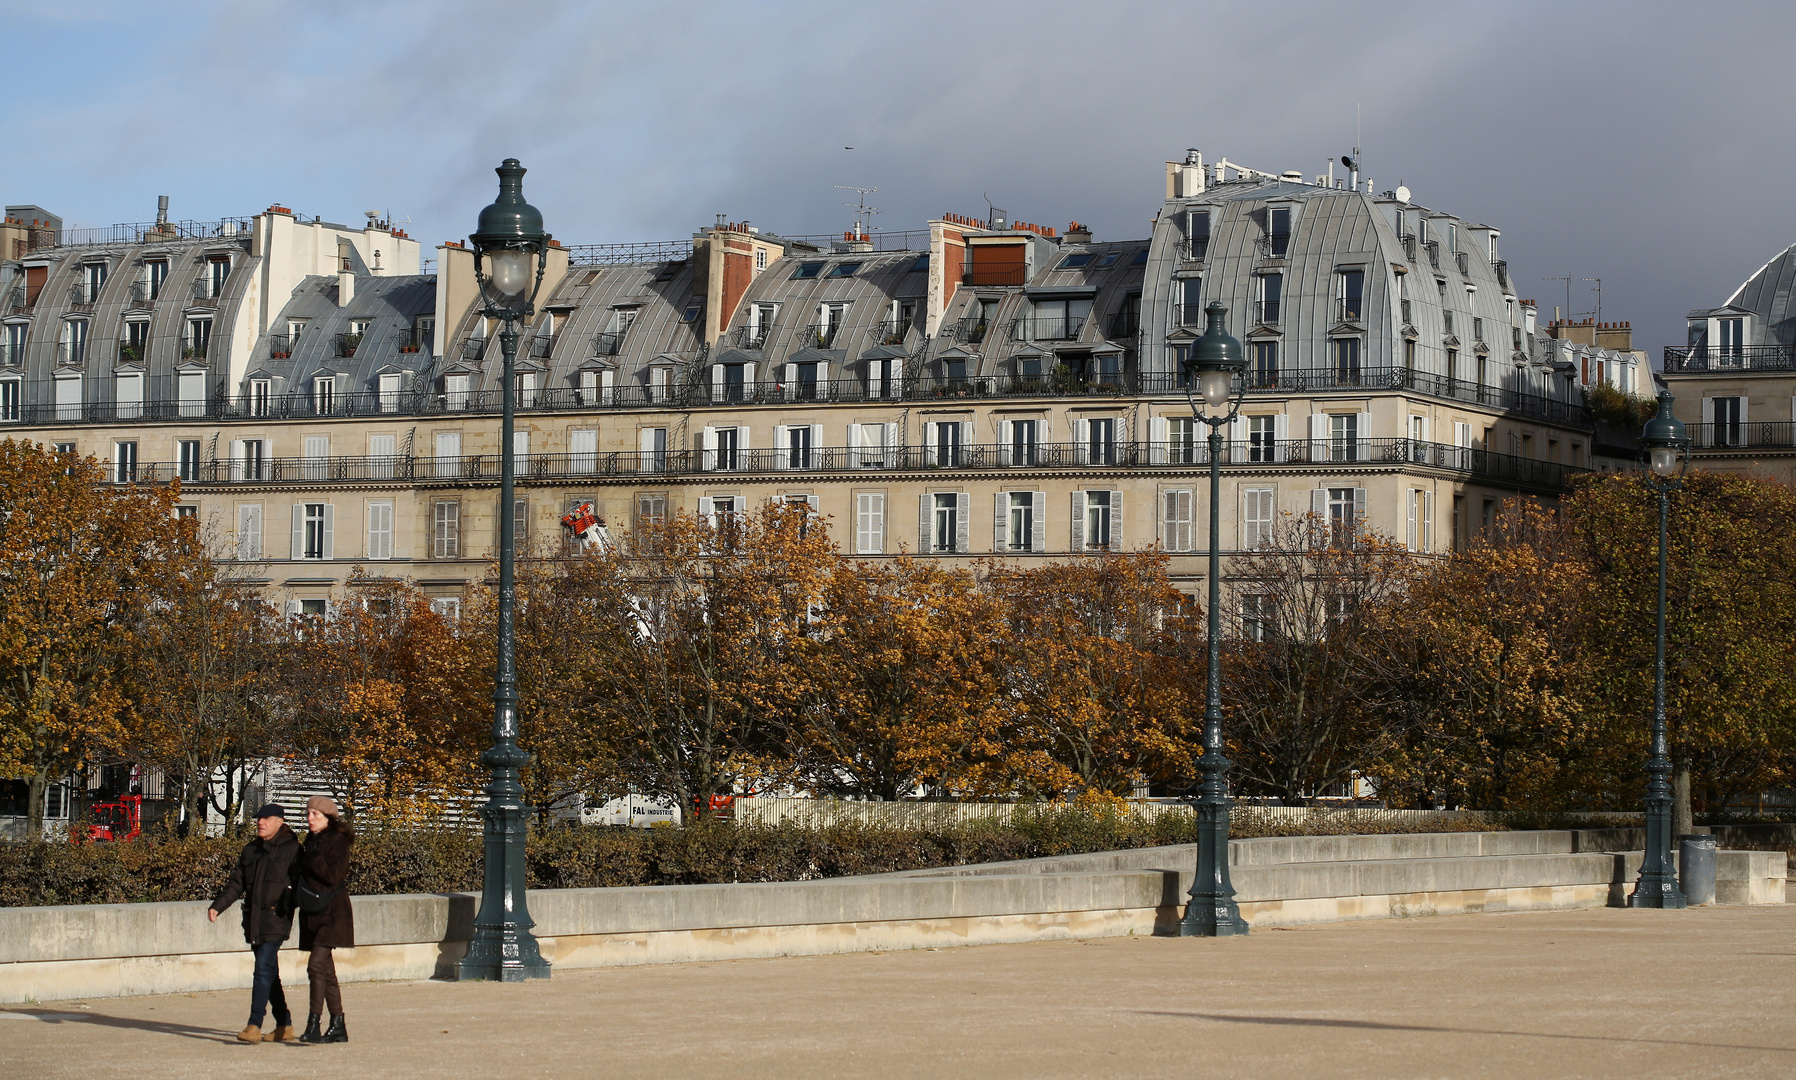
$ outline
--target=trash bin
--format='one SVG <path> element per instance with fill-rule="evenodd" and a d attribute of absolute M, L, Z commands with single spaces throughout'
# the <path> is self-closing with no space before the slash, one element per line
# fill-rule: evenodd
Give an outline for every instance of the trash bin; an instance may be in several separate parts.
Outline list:
<path fill-rule="evenodd" d="M 1711 905 L 1715 902 L 1716 882 L 1715 862 L 1717 847 L 1716 837 L 1709 834 L 1686 834 L 1679 837 L 1679 885 L 1690 906 Z"/>

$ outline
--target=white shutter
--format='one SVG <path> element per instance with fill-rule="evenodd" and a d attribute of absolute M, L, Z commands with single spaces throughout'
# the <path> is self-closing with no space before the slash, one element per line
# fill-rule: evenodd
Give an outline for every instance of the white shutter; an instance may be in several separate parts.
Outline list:
<path fill-rule="evenodd" d="M 1279 413 L 1274 418 L 1275 460 L 1281 463 L 1290 461 L 1290 452 L 1288 423 L 1289 417 L 1283 413 Z"/>
<path fill-rule="evenodd" d="M 1150 457 L 1150 464 L 1166 464 L 1168 457 L 1169 426 L 1167 418 L 1156 416 L 1149 419 Z"/>
<path fill-rule="evenodd" d="M 700 436 L 702 457 L 701 467 L 703 471 L 714 471 L 717 467 L 717 448 L 716 429 L 711 426 L 707 426 L 702 429 Z"/>
<path fill-rule="evenodd" d="M 790 453 L 790 443 L 787 435 L 788 429 L 785 425 L 775 425 L 774 430 L 774 469 L 785 469 L 789 467 Z"/>
<path fill-rule="evenodd" d="M 570 469 L 576 472 L 592 472 L 596 467 L 596 437 L 597 433 L 595 429 L 576 429 L 569 432 Z"/>
<path fill-rule="evenodd" d="M 883 517 L 884 495 L 876 493 L 863 493 L 856 496 L 856 554 L 882 554 L 884 549 L 884 522 Z"/>
<path fill-rule="evenodd" d="M 711 400 L 715 403 L 723 401 L 724 387 L 722 365 L 712 365 L 709 371 L 711 386 Z"/>
<path fill-rule="evenodd" d="M 655 438 L 657 429 L 644 428 L 639 430 L 639 452 L 643 454 L 651 454 L 655 449 Z"/>
<path fill-rule="evenodd" d="M 1425 442 L 1431 441 L 1431 421 L 1429 417 L 1420 417 L 1420 441 Z"/>
<path fill-rule="evenodd" d="M 824 464 L 818 456 L 823 453 L 823 425 L 819 424 L 809 425 L 810 439 L 811 467 L 820 467 Z"/>
<path fill-rule="evenodd" d="M 334 505 L 327 502 L 324 506 L 322 556 L 323 560 L 330 560 L 334 558 L 334 532 Z"/>
<path fill-rule="evenodd" d="M 922 426 L 923 448 L 923 464 L 928 467 L 938 464 L 936 454 L 938 423 L 934 422 L 925 422 Z"/>
<path fill-rule="evenodd" d="M 755 391 L 756 379 L 756 364 L 752 362 L 743 364 L 744 386 L 744 395 L 751 398 Z"/>
<path fill-rule="evenodd" d="M 994 526 L 992 552 L 1003 552 L 1007 550 L 1007 530 L 1010 505 L 1010 493 L 998 492 L 995 497 Z"/>
<path fill-rule="evenodd" d="M 956 495 L 957 505 L 955 547 L 956 553 L 968 553 L 970 549 L 970 494 L 962 492 Z"/>
<path fill-rule="evenodd" d="M 998 425 L 999 444 L 998 459 L 999 463 L 1003 465 L 1012 464 L 1010 453 L 1012 434 L 1012 421 L 1002 420 Z"/>
<path fill-rule="evenodd" d="M 969 460 L 966 456 L 971 453 L 974 441 L 974 425 L 970 420 L 959 423 L 960 445 L 963 463 Z"/>
<path fill-rule="evenodd" d="M 291 522 L 292 526 L 292 541 L 290 558 L 296 561 L 304 558 L 304 504 L 295 504 L 292 508 Z"/>
<path fill-rule="evenodd" d="M 1421 551 L 1433 551 L 1433 520 L 1432 513 L 1434 493 L 1431 489 L 1423 493 L 1423 517 L 1421 534 Z"/>
<path fill-rule="evenodd" d="M 1226 462 L 1244 461 L 1248 457 L 1245 447 L 1247 440 L 1247 418 L 1237 415 L 1231 422 L 1229 428 L 1229 445 L 1225 448 L 1222 460 Z"/>
<path fill-rule="evenodd" d="M 1355 443 L 1352 453 L 1352 460 L 1359 462 L 1367 462 L 1370 458 L 1370 413 L 1363 411 L 1357 414 L 1357 420 L 1355 428 Z"/>
<path fill-rule="evenodd" d="M 1326 414 L 1314 413 L 1309 417 L 1310 440 L 1309 457 L 1310 462 L 1322 462 L 1328 459 L 1328 418 Z"/>
<path fill-rule="evenodd" d="M 815 494 L 807 494 L 805 497 L 808 508 L 810 514 L 814 515 L 818 514 L 820 507 L 820 497 Z"/>
<path fill-rule="evenodd" d="M 737 436 L 736 448 L 739 452 L 749 450 L 751 442 L 751 428 L 748 426 L 739 426 L 735 428 Z"/>
<path fill-rule="evenodd" d="M 1419 513 L 1422 493 L 1421 489 L 1406 489 L 1407 519 L 1406 547 L 1408 551 L 1415 552 L 1419 550 Z"/>
<path fill-rule="evenodd" d="M 882 453 L 883 467 L 890 469 L 899 467 L 897 456 L 898 425 L 894 423 L 887 423 L 882 426 Z"/>
<path fill-rule="evenodd" d="M 783 366 L 783 372 L 782 379 L 785 385 L 787 392 L 791 393 L 793 388 L 797 382 L 798 374 L 796 364 L 788 363 Z"/>
<path fill-rule="evenodd" d="M 608 369 L 603 369 L 598 374 L 600 393 L 600 404 L 607 406 L 614 404 L 615 400 L 615 371 Z"/>
<path fill-rule="evenodd" d="M 1091 421 L 1085 418 L 1073 419 L 1070 424 L 1073 443 L 1073 460 L 1075 464 L 1086 464 L 1089 460 L 1089 445 Z"/>
<path fill-rule="evenodd" d="M 246 453 L 244 440 L 231 440 L 230 447 L 229 479 L 233 481 L 240 481 L 245 478 L 246 464 Z"/>
<path fill-rule="evenodd" d="M 529 456 L 530 432 L 514 430 L 513 435 L 513 454 L 515 459 L 519 459 L 520 463 Z"/>
<path fill-rule="evenodd" d="M 238 550 L 237 558 L 241 561 L 255 561 L 261 558 L 261 519 L 262 507 L 258 505 L 245 505 L 239 507 L 237 536 Z"/>
<path fill-rule="evenodd" d="M 1071 496 L 1070 549 L 1075 553 L 1085 550 L 1085 495 L 1083 491 L 1074 491 Z"/>
<path fill-rule="evenodd" d="M 868 382 L 868 397 L 876 399 L 884 397 L 884 385 L 886 361 L 882 360 L 869 360 L 867 364 Z"/>
<path fill-rule="evenodd" d="M 932 551 L 932 530 L 933 498 L 929 493 L 919 494 L 918 552 L 923 555 Z"/>
<path fill-rule="evenodd" d="M 1032 499 L 1033 521 L 1031 540 L 1031 550 L 1038 553 L 1046 551 L 1046 537 L 1047 497 L 1045 492 L 1037 491 L 1031 493 Z"/>
<path fill-rule="evenodd" d="M 1123 491 L 1113 488 L 1110 492 L 1111 519 L 1110 540 L 1110 549 L 1114 551 L 1125 551 L 1125 538 L 1123 506 Z"/>
<path fill-rule="evenodd" d="M 715 527 L 715 518 L 713 501 L 711 497 L 702 497 L 698 498 L 698 516 Z"/>
<path fill-rule="evenodd" d="M 1352 530 L 1355 536 L 1366 527 L 1366 488 L 1357 486 L 1354 490 L 1354 498 L 1353 509 L 1354 519 L 1352 525 Z"/>
<path fill-rule="evenodd" d="M 284 610 L 286 616 L 290 618 L 298 617 L 303 611 L 301 601 L 295 599 L 290 599 L 285 602 Z"/>
<path fill-rule="evenodd" d="M 1328 491 L 1324 488 L 1312 491 L 1312 509 L 1321 524 L 1326 524 L 1328 519 Z"/>
<path fill-rule="evenodd" d="M 847 426 L 847 443 L 849 451 L 849 467 L 856 467 L 860 465 L 859 449 L 860 445 L 860 423 L 850 422 Z"/>

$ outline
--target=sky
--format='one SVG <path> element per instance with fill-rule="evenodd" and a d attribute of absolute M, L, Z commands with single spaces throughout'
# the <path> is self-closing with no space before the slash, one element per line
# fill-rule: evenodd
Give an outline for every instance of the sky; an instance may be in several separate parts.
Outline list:
<path fill-rule="evenodd" d="M 568 244 L 680 239 L 724 216 L 789 236 L 846 229 L 863 186 L 881 231 L 916 229 L 945 211 L 984 216 L 988 199 L 1021 221 L 1089 224 L 1098 240 L 1144 238 L 1164 193 L 1164 163 L 1190 148 L 1268 171 L 1316 174 L 1356 144 L 1379 191 L 1406 184 L 1417 203 L 1496 227 L 1520 294 L 1538 299 L 1544 319 L 1558 306 L 1591 318 L 1601 278 L 1601 319 L 1633 322 L 1636 348 L 1681 343 L 1687 310 L 1718 305 L 1753 271 L 1796 240 L 1796 199 L 1775 194 L 1796 176 L 1789 110 L 1796 97 L 1796 5 L 1740 2 L 1292 3 L 745 0 L 566 2 L 559 0 L 256 0 L 157 2 L 0 0 L 12 135 L 0 157 L 0 202 L 42 205 L 76 227 L 152 220 L 161 193 L 178 220 L 252 215 L 275 203 L 344 224 L 380 209 L 427 246 L 466 235 L 497 189 L 492 167 L 514 155 L 530 169 L 524 189 L 557 237 Z"/>

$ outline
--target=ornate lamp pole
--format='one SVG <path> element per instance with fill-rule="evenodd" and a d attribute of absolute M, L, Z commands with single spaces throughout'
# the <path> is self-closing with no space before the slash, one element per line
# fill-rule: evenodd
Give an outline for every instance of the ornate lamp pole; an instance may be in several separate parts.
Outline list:
<path fill-rule="evenodd" d="M 1665 698 L 1668 495 L 1680 487 L 1688 464 L 1689 441 L 1683 424 L 1672 415 L 1673 396 L 1666 390 L 1658 395 L 1659 412 L 1644 425 L 1640 441 L 1648 459 L 1647 486 L 1658 494 L 1659 518 L 1654 711 L 1651 724 L 1651 745 L 1646 768 L 1648 780 L 1645 796 L 1646 836 L 1644 858 L 1636 886 L 1629 898 L 1630 907 L 1684 909 L 1688 902 L 1677 883 L 1671 852 L 1671 763 L 1668 757 Z"/>
<path fill-rule="evenodd" d="M 1241 344 L 1225 330 L 1226 307 L 1214 300 L 1206 307 L 1207 331 L 1192 342 L 1185 366 L 1188 399 L 1194 418 L 1207 424 L 1210 473 L 1208 592 L 1208 672 L 1199 799 L 1196 803 L 1198 830 L 1196 874 L 1186 914 L 1180 925 L 1180 936 L 1240 936 L 1250 929 L 1239 913 L 1229 875 L 1227 771 L 1230 763 L 1223 755 L 1220 692 L 1220 462 L 1224 446 L 1222 429 L 1236 417 L 1246 386 L 1237 380 L 1247 366 Z M 1225 415 L 1207 415 L 1197 403 L 1198 392 L 1212 411 L 1228 406 Z"/>
<path fill-rule="evenodd" d="M 467 955 L 458 964 L 458 979 L 512 981 L 550 977 L 550 964 L 541 957 L 525 899 L 525 846 L 529 808 L 524 805 L 519 770 L 530 758 L 519 746 L 513 619 L 515 596 L 514 446 L 515 364 L 519 335 L 517 324 L 534 313 L 534 301 L 544 274 L 549 236 L 544 230 L 542 214 L 522 198 L 521 182 L 526 170 L 508 157 L 496 171 L 500 179 L 498 198 L 481 212 L 477 231 L 469 237 L 486 317 L 503 322 L 499 336 L 503 354 L 501 476 L 499 499 L 500 570 L 493 744 L 479 759 L 490 770 L 484 818 L 484 877 L 482 897 Z"/>

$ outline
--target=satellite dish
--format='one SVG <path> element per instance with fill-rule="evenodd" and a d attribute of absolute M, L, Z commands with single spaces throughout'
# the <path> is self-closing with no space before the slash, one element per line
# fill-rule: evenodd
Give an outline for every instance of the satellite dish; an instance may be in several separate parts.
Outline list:
<path fill-rule="evenodd" d="M 1398 201 L 1406 203 L 1410 202 L 1411 194 L 1410 189 L 1401 185 L 1396 188 L 1394 193 Z"/>

